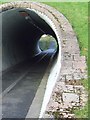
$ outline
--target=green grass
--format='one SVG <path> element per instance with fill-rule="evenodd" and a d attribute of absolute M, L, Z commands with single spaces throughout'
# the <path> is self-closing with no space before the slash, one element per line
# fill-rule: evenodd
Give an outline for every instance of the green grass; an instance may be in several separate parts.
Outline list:
<path fill-rule="evenodd" d="M 81 79 L 81 82 L 84 87 L 85 87 L 86 91 L 88 91 L 88 80 L 86 79 Z"/>
<path fill-rule="evenodd" d="M 73 2 L 75 3 L 71 2 L 70 3 L 66 2 L 68 3 L 62 2 L 64 3 L 58 2 L 59 3 L 55 2 L 57 3 L 47 2 L 48 3 L 44 2 L 47 4 L 55 8 L 59 11 L 64 14 L 71 24 L 77 36 L 81 52 L 81 55 L 85 55 L 87 58 L 88 54 L 88 3 L 86 2 L 81 2 L 83 3 L 77 2 Z"/>
<path fill-rule="evenodd" d="M 79 118 L 88 118 L 88 107 L 89 109 L 88 104 L 89 106 L 88 101 L 82 109 L 79 109 L 79 108 L 73 111 L 74 112 L 76 117 Z M 81 80 L 82 85 L 84 86 L 86 91 L 88 91 L 88 80 L 86 79 L 82 79 L 84 80 Z"/>
<path fill-rule="evenodd" d="M 88 104 L 86 104 L 82 109 L 78 109 L 74 110 L 74 112 L 76 116 L 76 118 L 88 118 Z"/>

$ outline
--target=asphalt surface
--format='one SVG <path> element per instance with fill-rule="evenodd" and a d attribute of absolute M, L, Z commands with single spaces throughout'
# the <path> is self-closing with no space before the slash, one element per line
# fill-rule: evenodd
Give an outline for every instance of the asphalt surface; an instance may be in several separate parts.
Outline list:
<path fill-rule="evenodd" d="M 44 75 L 49 62 L 51 57 L 53 53 L 46 52 L 42 52 L 41 54 L 35 57 L 33 57 L 33 59 L 25 61 L 24 62 L 5 72 L 3 72 L 2 79 L 2 92 L 3 90 L 2 97 L 3 95 L 2 102 L 2 117 L 5 118 L 25 118 L 30 107 L 34 98 L 38 88 Z"/>

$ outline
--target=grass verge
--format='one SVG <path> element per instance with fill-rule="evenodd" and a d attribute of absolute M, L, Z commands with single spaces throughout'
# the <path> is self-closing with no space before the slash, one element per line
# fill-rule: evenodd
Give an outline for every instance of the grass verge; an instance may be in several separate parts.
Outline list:
<path fill-rule="evenodd" d="M 71 24 L 75 32 L 78 39 L 79 44 L 80 48 L 81 55 L 87 56 L 86 57 L 86 61 L 88 57 L 88 3 L 86 2 L 82 3 L 84 2 L 79 3 L 81 2 L 68 2 L 70 3 L 66 2 L 67 3 L 63 2 L 60 2 L 56 3 L 58 2 L 54 3 L 48 2 L 46 3 L 45 1 L 45 4 L 49 5 L 55 8 L 59 11 L 64 14 Z M 76 116 L 76 118 L 88 118 L 88 103 L 86 103 L 86 104 L 82 109 L 78 109 L 74 110 L 74 112 Z M 84 80 L 81 80 L 82 85 L 84 86 L 86 91 L 88 91 L 88 80 L 86 79 L 82 79 Z"/>
<path fill-rule="evenodd" d="M 73 111 L 77 118 L 88 118 L 88 101 L 82 109 L 80 108 L 79 110 L 79 108 Z M 85 88 L 86 91 L 88 91 L 88 80 L 87 79 L 83 79 L 82 78 L 81 83 Z"/>

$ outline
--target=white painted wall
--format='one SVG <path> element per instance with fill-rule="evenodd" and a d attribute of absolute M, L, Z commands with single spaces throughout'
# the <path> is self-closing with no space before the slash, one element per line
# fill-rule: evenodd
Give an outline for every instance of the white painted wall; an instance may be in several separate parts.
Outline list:
<path fill-rule="evenodd" d="M 40 114 L 39 118 L 42 118 L 44 113 L 46 109 L 46 107 L 50 99 L 50 97 L 51 95 L 56 82 L 59 76 L 61 67 L 61 45 L 60 38 L 56 29 L 55 25 L 54 24 L 50 19 L 51 18 L 48 18 L 45 14 L 35 10 L 36 9 L 32 9 L 32 12 L 33 11 L 37 13 L 41 18 L 45 20 L 48 25 L 52 28 L 56 35 L 58 40 L 59 47 L 59 51 L 56 63 L 54 64 L 51 70 L 48 80 L 46 88 L 45 93 L 43 100 L 43 101 Z M 31 10 L 30 8 L 26 8 L 30 10 Z"/>

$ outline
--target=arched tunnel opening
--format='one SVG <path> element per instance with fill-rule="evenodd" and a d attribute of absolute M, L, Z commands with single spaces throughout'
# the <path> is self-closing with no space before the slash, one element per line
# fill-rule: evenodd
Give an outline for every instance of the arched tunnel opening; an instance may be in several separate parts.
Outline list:
<path fill-rule="evenodd" d="M 19 7 L 15 8 L 2 11 L 0 14 L 2 14 L 2 41 L 1 39 L 2 45 L 2 59 L 2 68 L 0 68 L 0 71 L 2 71 L 2 118 L 23 118 L 30 117 L 34 118 L 34 117 L 38 118 L 40 114 L 42 115 L 45 110 L 48 101 L 49 101 L 50 95 L 57 79 L 60 70 L 59 68 L 61 67 L 59 62 L 61 53 L 60 48 L 60 43 L 59 39 L 60 39 L 58 35 L 54 29 L 54 25 L 52 21 L 48 18 L 34 10 L 35 9 L 29 9 L 28 7 L 24 8 L 22 7 Z M 50 87 L 50 82 L 48 85 L 48 77 L 52 83 L 51 88 Z M 35 106 L 37 106 L 37 111 L 35 107 Z M 47 91 L 49 93 L 47 96 Z M 43 101 L 47 101 L 47 102 L 43 102 Z M 44 97 L 45 92 L 46 94 Z"/>
<path fill-rule="evenodd" d="M 39 45 L 39 41 L 42 35 L 47 34 L 45 35 L 50 35 L 54 37 L 57 42 L 56 36 L 54 32 L 50 26 L 42 19 L 33 11 L 27 9 L 17 8 L 19 9 L 14 9 L 3 12 L 2 17 L 3 20 L 2 25 L 2 37 L 3 55 L 3 64 L 2 69 L 4 70 L 12 66 L 13 65 L 20 63 L 22 61 L 33 58 L 33 57 L 38 55 L 42 53 L 40 48 Z M 39 56 L 40 58 L 41 56 L 41 55 Z M 36 58 L 40 59 L 38 57 Z M 56 50 L 57 52 L 57 49 Z"/>

